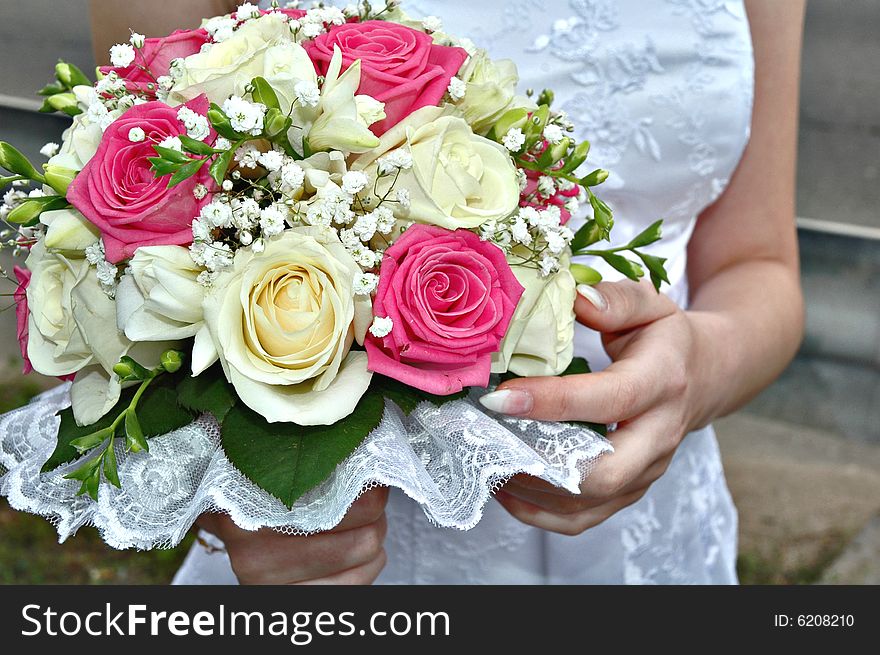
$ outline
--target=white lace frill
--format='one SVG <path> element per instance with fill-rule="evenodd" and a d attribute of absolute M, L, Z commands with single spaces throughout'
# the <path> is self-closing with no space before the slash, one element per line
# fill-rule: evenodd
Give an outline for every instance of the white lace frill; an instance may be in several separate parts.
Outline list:
<path fill-rule="evenodd" d="M 598 457 L 613 449 L 608 441 L 593 431 L 564 424 L 490 416 L 472 398 L 450 402 L 440 407 L 423 402 L 408 418 L 395 407 L 387 408 L 381 423 L 329 479 L 300 499 L 291 510 L 246 479 L 227 459 L 220 446 L 220 429 L 213 417 L 205 415 L 184 428 L 151 440 L 149 453 L 128 454 L 117 444 L 121 490 L 102 482 L 97 503 L 87 496 L 76 496 L 80 483 L 63 477 L 73 464 L 42 475 L 39 470 L 54 449 L 59 420 L 55 413 L 69 405 L 69 385 L 62 385 L 0 419 L 0 492 L 14 508 L 46 517 L 54 524 L 63 542 L 85 524 L 97 527 L 106 543 L 115 548 L 160 548 L 177 546 L 202 512 L 226 512 L 239 527 L 249 530 L 269 527 L 288 533 L 305 534 L 331 529 L 341 521 L 351 504 L 367 489 L 381 485 L 398 487 L 420 504 L 430 520 L 440 526 L 468 530 L 478 523 L 493 490 L 513 474 L 528 473 L 574 493 Z"/>

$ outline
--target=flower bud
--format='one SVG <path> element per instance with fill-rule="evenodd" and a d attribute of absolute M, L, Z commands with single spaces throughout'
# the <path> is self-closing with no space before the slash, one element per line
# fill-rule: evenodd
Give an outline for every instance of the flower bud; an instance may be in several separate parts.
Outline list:
<path fill-rule="evenodd" d="M 57 78 L 66 88 L 71 89 L 76 86 L 92 86 L 91 82 L 79 68 L 72 64 L 63 61 L 56 64 L 55 73 Z"/>
<path fill-rule="evenodd" d="M 180 370 L 182 366 L 184 356 L 182 352 L 173 350 L 169 350 L 162 353 L 160 360 L 160 364 L 165 371 L 172 374 Z"/>
<path fill-rule="evenodd" d="M 134 375 L 135 373 L 134 367 L 127 361 L 119 361 L 113 368 L 113 372 L 117 375 L 124 380 Z"/>
<path fill-rule="evenodd" d="M 591 267 L 580 264 L 571 264 L 570 269 L 572 275 L 578 284 L 594 285 L 602 280 L 602 275 L 598 271 Z"/>
<path fill-rule="evenodd" d="M 46 102 L 53 110 L 64 113 L 70 116 L 74 116 L 79 115 L 82 111 L 78 104 L 77 99 L 73 93 L 57 94 L 47 98 Z"/>
<path fill-rule="evenodd" d="M 78 171 L 57 165 L 49 164 L 44 167 L 45 171 L 44 176 L 48 184 L 57 192 L 61 195 L 65 197 L 68 188 Z"/>

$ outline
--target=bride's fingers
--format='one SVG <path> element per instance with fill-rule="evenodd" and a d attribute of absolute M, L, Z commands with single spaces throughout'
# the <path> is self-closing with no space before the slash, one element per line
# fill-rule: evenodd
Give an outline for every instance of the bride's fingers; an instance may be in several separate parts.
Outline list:
<path fill-rule="evenodd" d="M 382 571 L 387 563 L 387 555 L 383 549 L 376 558 L 358 567 L 323 578 L 295 583 L 301 585 L 367 585 L 372 584 Z"/>
<path fill-rule="evenodd" d="M 341 522 L 330 532 L 341 532 L 373 523 L 381 517 L 385 510 L 390 489 L 386 487 L 377 487 L 363 493 L 353 504 Z"/>
<path fill-rule="evenodd" d="M 661 368 L 653 366 L 650 361 L 620 360 L 601 372 L 575 376 L 520 378 L 503 383 L 497 390 L 481 398 L 481 402 L 490 410 L 505 414 L 543 420 L 566 421 L 590 421 L 600 423 L 616 423 L 640 415 L 660 401 L 665 395 Z"/>
<path fill-rule="evenodd" d="M 496 497 L 499 503 L 513 516 L 520 521 L 531 526 L 565 535 L 573 536 L 581 534 L 586 530 L 599 524 L 622 509 L 634 503 L 641 498 L 644 492 L 638 492 L 620 497 L 596 507 L 573 514 L 558 514 L 506 493 L 502 490 L 496 493 Z"/>
<path fill-rule="evenodd" d="M 627 280 L 619 282 L 602 282 L 593 287 L 583 285 L 578 288 L 579 296 L 575 305 L 577 320 L 584 325 L 603 333 L 621 332 L 645 325 L 675 313 L 678 309 L 674 302 L 663 294 L 658 294 L 650 282 L 646 280 L 638 283 Z"/>

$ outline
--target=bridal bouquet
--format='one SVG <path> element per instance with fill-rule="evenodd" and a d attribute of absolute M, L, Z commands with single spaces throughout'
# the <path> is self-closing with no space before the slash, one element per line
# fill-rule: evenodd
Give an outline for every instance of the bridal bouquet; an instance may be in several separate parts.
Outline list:
<path fill-rule="evenodd" d="M 516 94 L 517 72 L 511 61 L 494 61 L 472 43 L 443 32 L 438 19 L 411 20 L 392 2 L 378 10 L 365 1 L 344 11 L 333 7 L 261 9 L 246 3 L 233 14 L 204 20 L 201 28 L 152 39 L 132 32 L 130 42 L 114 46 L 95 84 L 73 65 L 59 63 L 55 82 L 43 89 L 45 109 L 73 117 L 60 145 L 47 144 L 48 163 L 38 168 L 7 143 L 0 143 L 0 167 L 9 171 L 1 217 L 9 226 L 3 244 L 26 256 L 25 267 L 16 267 L 18 336 L 27 369 L 73 381 L 47 415 L 53 442 L 31 487 L 50 476 L 56 489 L 77 485 L 63 503 L 112 502 L 128 478 L 166 497 L 182 491 L 168 475 L 151 478 L 150 457 L 165 437 L 200 423 L 239 485 L 249 485 L 286 511 L 312 505 L 337 469 L 389 420 L 416 442 L 406 420 L 419 407 L 437 411 L 450 402 L 500 426 L 505 419 L 481 412 L 467 393 L 512 376 L 548 376 L 587 371 L 585 362 L 573 359 L 575 285 L 601 279 L 595 269 L 571 261 L 577 254 L 598 257 L 634 280 L 648 272 L 657 287 L 665 277 L 662 260 L 641 250 L 660 238 L 660 222 L 622 247 L 598 249 L 613 228 L 612 211 L 591 190 L 607 178 L 605 170 L 582 172 L 590 144 L 576 141 L 566 114 L 552 109 L 553 92 Z M 352 494 L 388 479 L 374 463 Z M 575 232 L 567 224 L 583 205 L 590 218 Z M 216 494 L 191 512 L 227 508 Z M 121 476 L 121 460 L 142 467 Z M 207 486 L 204 464 L 193 487 Z M 498 469 L 487 486 L 514 472 Z M 587 426 L 556 426 L 584 433 Z M 24 460 L 2 462 L 11 471 Z"/>

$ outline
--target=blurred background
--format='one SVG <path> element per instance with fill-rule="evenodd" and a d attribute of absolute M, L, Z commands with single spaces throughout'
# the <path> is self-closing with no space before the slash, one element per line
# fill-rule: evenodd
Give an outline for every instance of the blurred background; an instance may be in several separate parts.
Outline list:
<path fill-rule="evenodd" d="M 780 380 L 742 411 L 716 424 L 731 489 L 740 512 L 740 575 L 743 583 L 880 583 L 880 253 L 880 39 L 880 3 L 876 0 L 809 0 L 803 61 L 798 202 L 799 232 L 807 307 L 807 337 L 797 358 Z M 48 141 L 57 141 L 68 120 L 37 113 L 36 89 L 49 82 L 58 57 L 93 71 L 86 0 L 0 0 L 0 135 L 39 162 L 38 150 Z M 105 547 L 93 529 L 84 529 L 64 546 L 57 545 L 55 531 L 46 520 L 14 512 L 0 499 L 0 583 L 168 583 L 186 548 L 152 553 L 118 552 Z M 0 312 L 0 414 L 20 405 L 55 381 L 21 376 L 13 310 Z M 12 261 L 3 259 L 2 266 L 11 270 Z M 0 309 L 12 302 L 3 296 Z"/>

